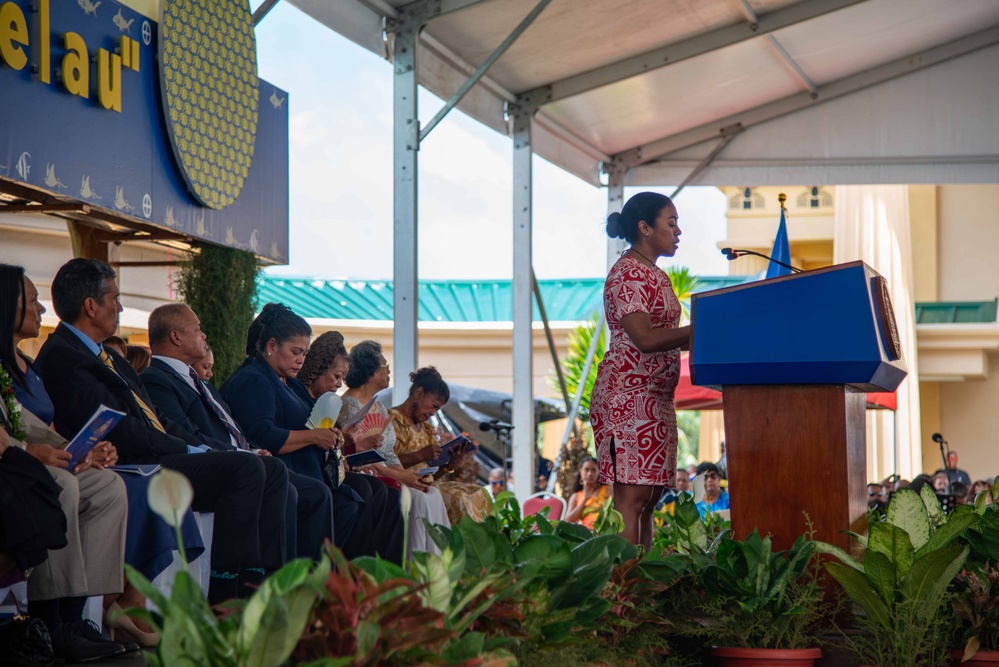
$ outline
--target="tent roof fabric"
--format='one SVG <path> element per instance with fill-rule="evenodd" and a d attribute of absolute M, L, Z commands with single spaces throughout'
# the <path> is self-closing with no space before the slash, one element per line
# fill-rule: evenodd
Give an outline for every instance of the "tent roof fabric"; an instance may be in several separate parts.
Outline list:
<path fill-rule="evenodd" d="M 629 185 L 680 183 L 728 133 L 735 138 L 692 183 L 696 185 L 999 182 L 999 8 L 993 0 L 561 0 L 553 0 L 458 107 L 500 133 L 511 134 L 510 103 L 535 110 L 534 152 L 595 185 L 611 163 L 629 170 Z M 446 100 L 530 11 L 539 0 L 437 0 L 441 13 L 427 23 L 420 37 L 417 67 L 420 84 Z M 327 26 L 377 54 L 391 57 L 392 23 L 407 0 L 287 0 Z"/>
<path fill-rule="evenodd" d="M 264 275 L 258 280 L 258 303 L 282 302 L 304 318 L 356 320 L 392 320 L 393 304 L 393 281 L 337 280 L 288 278 Z M 512 320 L 512 284 L 510 280 L 478 281 L 419 281 L 418 293 L 420 322 L 508 322 Z M 585 320 L 602 307 L 603 278 L 538 280 L 549 321 L 574 322 Z M 745 276 L 700 277 L 698 292 L 741 284 L 749 278 Z M 533 320 L 540 321 L 540 314 L 535 303 Z"/>

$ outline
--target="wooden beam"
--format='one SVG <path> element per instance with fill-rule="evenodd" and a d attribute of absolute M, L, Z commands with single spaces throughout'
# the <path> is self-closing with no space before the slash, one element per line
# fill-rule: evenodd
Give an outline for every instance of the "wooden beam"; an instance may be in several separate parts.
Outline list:
<path fill-rule="evenodd" d="M 67 219 L 67 225 L 72 245 L 74 258 L 88 258 L 97 259 L 112 264 L 118 262 L 118 242 L 108 238 L 108 233 L 95 227 Z"/>
<path fill-rule="evenodd" d="M 42 203 L 40 204 L 16 204 L 0 205 L 0 212 L 15 213 L 39 213 L 62 212 L 70 212 L 84 214 L 89 214 L 92 208 L 88 205 L 79 203 L 64 203 L 52 204 Z"/>

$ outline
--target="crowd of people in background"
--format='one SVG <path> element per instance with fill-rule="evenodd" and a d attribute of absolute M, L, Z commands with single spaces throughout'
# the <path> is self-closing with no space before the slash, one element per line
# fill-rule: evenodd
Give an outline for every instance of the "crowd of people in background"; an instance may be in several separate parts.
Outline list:
<path fill-rule="evenodd" d="M 910 481 L 893 474 L 880 482 L 869 482 L 867 486 L 867 503 L 870 510 L 886 511 L 893 494 L 901 488 L 909 488 L 918 493 L 925 487 L 929 487 L 942 502 L 945 510 L 950 511 L 954 506 L 964 504 L 974 504 L 979 495 L 985 492 L 988 503 L 993 502 L 992 491 L 995 478 L 981 478 L 973 481 L 968 472 L 958 467 L 958 453 L 952 449 L 946 455 L 946 467 L 938 469 L 932 473 L 922 473 Z"/>

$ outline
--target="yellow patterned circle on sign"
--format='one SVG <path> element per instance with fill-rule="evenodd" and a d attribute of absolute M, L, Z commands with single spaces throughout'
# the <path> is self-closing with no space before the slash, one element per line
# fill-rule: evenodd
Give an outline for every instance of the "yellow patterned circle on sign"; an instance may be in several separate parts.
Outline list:
<path fill-rule="evenodd" d="M 253 158 L 258 118 L 258 82 L 254 25 L 247 0 L 162 0 L 159 30 L 159 64 L 161 91 L 173 151 L 189 189 L 196 199 L 209 208 L 222 209 L 233 203 L 243 187 Z"/>

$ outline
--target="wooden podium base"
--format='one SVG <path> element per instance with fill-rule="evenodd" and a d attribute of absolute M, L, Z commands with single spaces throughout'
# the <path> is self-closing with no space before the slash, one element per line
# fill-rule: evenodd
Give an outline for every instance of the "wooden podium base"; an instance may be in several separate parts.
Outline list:
<path fill-rule="evenodd" d="M 850 552 L 849 538 L 839 531 L 862 528 L 866 521 L 866 435 L 865 394 L 840 385 L 800 385 L 760 386 L 724 386 L 724 415 L 733 535 L 741 540 L 757 528 L 761 535 L 771 534 L 774 550 L 788 549 L 798 536 L 806 532 L 806 512 L 815 530 L 814 538 L 840 546 Z"/>

